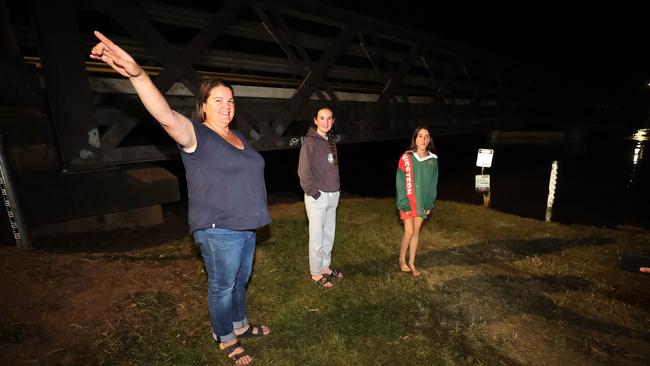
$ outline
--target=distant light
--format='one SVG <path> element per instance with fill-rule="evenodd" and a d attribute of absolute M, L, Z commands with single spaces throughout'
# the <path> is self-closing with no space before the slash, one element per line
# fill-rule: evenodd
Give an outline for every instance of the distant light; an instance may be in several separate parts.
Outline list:
<path fill-rule="evenodd" d="M 634 150 L 632 161 L 633 163 L 631 172 L 630 172 L 628 181 L 627 188 L 629 188 L 633 185 L 636 175 L 636 171 L 638 163 L 643 159 L 644 149 L 644 144 L 643 140 L 638 140 L 636 146 Z"/>
<path fill-rule="evenodd" d="M 649 139 L 650 129 L 644 128 L 645 129 L 640 129 L 635 132 L 632 136 L 632 140 L 639 141 L 648 141 Z"/>

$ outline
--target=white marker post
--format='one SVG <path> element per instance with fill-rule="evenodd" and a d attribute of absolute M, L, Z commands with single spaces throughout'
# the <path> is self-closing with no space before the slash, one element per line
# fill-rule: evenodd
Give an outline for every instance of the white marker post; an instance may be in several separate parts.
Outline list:
<path fill-rule="evenodd" d="M 550 222 L 552 214 L 552 209 L 554 201 L 556 186 L 558 166 L 558 162 L 553 160 L 549 182 L 549 191 L 547 201 L 547 205 L 545 219 L 546 222 Z"/>

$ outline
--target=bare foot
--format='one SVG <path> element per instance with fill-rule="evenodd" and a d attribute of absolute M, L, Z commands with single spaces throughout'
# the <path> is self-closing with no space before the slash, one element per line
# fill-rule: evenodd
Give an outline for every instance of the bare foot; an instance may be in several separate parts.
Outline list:
<path fill-rule="evenodd" d="M 225 350 L 229 359 L 231 359 L 237 365 L 247 365 L 253 362 L 254 359 L 249 355 L 247 354 L 245 350 L 241 345 L 236 338 L 235 339 L 222 343 L 221 342 L 219 346 L 221 350 Z"/>
<path fill-rule="evenodd" d="M 410 272 L 412 271 L 410 267 L 407 265 L 405 261 L 400 260 L 399 263 L 401 271 L 406 272 Z"/>
<path fill-rule="evenodd" d="M 412 263 L 410 266 L 412 270 L 412 275 L 415 277 L 417 277 L 421 275 L 421 272 L 418 270 L 416 268 Z"/>

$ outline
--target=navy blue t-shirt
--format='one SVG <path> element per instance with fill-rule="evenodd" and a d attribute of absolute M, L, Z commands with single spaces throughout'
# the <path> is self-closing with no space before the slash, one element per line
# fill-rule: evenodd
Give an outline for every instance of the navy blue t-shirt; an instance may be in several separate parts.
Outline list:
<path fill-rule="evenodd" d="M 190 233 L 200 229 L 215 227 L 233 230 L 252 230 L 271 223 L 267 205 L 267 195 L 264 176 L 264 159 L 248 142 L 239 131 L 229 130 L 237 135 L 244 145 L 244 149 L 240 150 L 229 143 L 215 132 L 198 121 L 192 120 L 197 140 L 197 149 L 192 153 L 186 153 L 181 148 L 181 157 L 185 167 L 188 190 L 188 217 Z"/>

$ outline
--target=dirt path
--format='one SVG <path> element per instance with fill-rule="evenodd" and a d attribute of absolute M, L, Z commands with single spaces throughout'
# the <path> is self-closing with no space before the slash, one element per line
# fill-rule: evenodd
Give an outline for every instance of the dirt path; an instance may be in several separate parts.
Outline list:
<path fill-rule="evenodd" d="M 154 228 L 81 235 L 41 240 L 34 250 L 20 250 L 13 246 L 0 246 L 0 290 L 2 297 L 0 304 L 0 364 L 70 364 L 87 350 L 91 342 L 106 332 L 114 330 L 128 313 L 129 299 L 139 293 L 158 290 L 174 294 L 179 291 L 178 285 L 183 277 L 194 276 L 202 261 L 187 243 L 188 238 L 182 214 L 167 212 L 166 225 Z M 170 252 L 175 254 L 173 258 L 167 258 Z"/>

